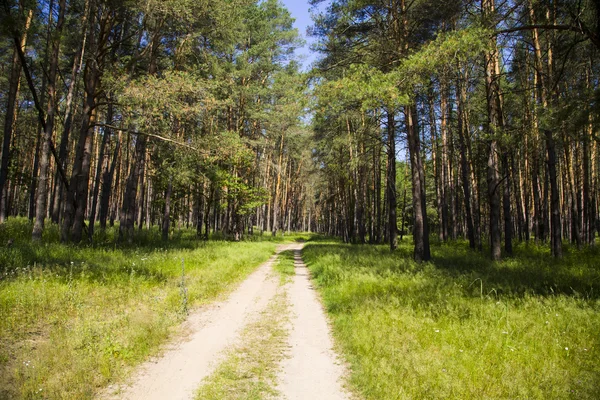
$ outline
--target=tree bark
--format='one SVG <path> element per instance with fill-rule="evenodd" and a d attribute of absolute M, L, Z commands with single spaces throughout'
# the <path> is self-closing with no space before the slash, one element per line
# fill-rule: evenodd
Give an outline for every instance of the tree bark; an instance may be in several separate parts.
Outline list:
<path fill-rule="evenodd" d="M 4 128 L 4 133 L 2 147 L 2 155 L 0 163 L 0 223 L 3 223 L 8 213 L 8 196 L 4 196 L 8 175 L 11 147 L 11 140 L 14 134 L 14 130 L 16 123 L 16 119 L 17 103 L 19 92 L 22 64 L 17 49 L 14 49 L 10 76 L 5 115 Z M 20 38 L 19 43 L 20 48 L 24 50 L 27 42 L 27 38 L 33 15 L 33 9 L 30 9 L 27 14 L 23 32 Z"/>
<path fill-rule="evenodd" d="M 162 227 L 161 231 L 162 235 L 162 240 L 167 241 L 169 237 L 170 221 L 171 199 L 173 187 L 172 183 L 172 179 L 170 179 L 165 194 L 165 204 L 163 216 Z"/>
<path fill-rule="evenodd" d="M 387 135 L 388 139 L 387 148 L 388 160 L 386 179 L 387 177 L 387 191 L 388 227 L 388 235 L 390 250 L 393 251 L 397 248 L 397 212 L 396 177 L 396 143 L 395 129 L 396 131 L 395 115 L 392 110 L 387 110 Z"/>
<path fill-rule="evenodd" d="M 135 215 L 135 206 L 137 195 L 137 189 L 142 166 L 145 156 L 147 137 L 143 135 L 137 135 L 136 140 L 135 149 L 133 159 L 133 165 L 128 175 L 119 218 L 120 222 L 119 231 L 119 236 L 120 240 L 126 239 L 130 244 L 133 240 Z"/>
<path fill-rule="evenodd" d="M 411 174 L 413 198 L 414 225 L 413 229 L 414 251 L 414 259 L 419 262 L 431 260 L 430 251 L 426 207 L 425 186 L 424 169 L 420 152 L 420 139 L 416 123 L 416 113 L 415 106 L 406 106 L 404 111 L 406 124 L 408 145 L 411 162 Z"/>
<path fill-rule="evenodd" d="M 470 173 L 469 164 L 467 157 L 467 143 L 466 139 L 468 128 L 468 124 L 465 117 L 466 97 L 466 85 L 463 81 L 462 75 L 458 81 L 457 88 L 458 94 L 457 98 L 458 114 L 458 132 L 461 160 L 461 171 L 462 175 L 467 231 L 467 235 L 469 240 L 470 248 L 475 249 L 476 247 L 474 227 L 472 214 L 471 203 Z M 467 82 L 466 75 L 463 80 Z"/>
<path fill-rule="evenodd" d="M 66 0 L 60 0 L 59 7 L 57 25 L 54 34 L 55 39 L 52 42 L 52 52 L 49 62 L 49 69 L 47 79 L 48 103 L 46 117 L 46 121 L 41 145 L 41 149 L 39 175 L 37 186 L 35 221 L 31 238 L 35 241 L 40 241 L 42 236 L 46 214 L 46 208 L 47 196 L 49 188 L 48 181 L 50 157 L 50 145 L 54 128 L 54 123 L 56 111 L 56 79 L 58 67 L 59 51 L 60 42 L 59 41 L 62 31 L 64 20 L 66 4 Z M 52 8 L 48 12 L 53 13 Z"/>
<path fill-rule="evenodd" d="M 489 148 L 487 167 L 487 185 L 490 220 L 489 230 L 490 234 L 491 259 L 495 261 L 501 259 L 501 240 L 500 217 L 500 191 L 499 189 L 500 181 L 498 169 L 499 167 L 498 156 L 498 144 L 496 136 L 499 134 L 501 109 L 500 105 L 498 81 L 499 77 L 496 72 L 498 65 L 498 52 L 497 48 L 496 37 L 491 38 L 492 44 L 492 50 L 485 55 L 485 71 L 487 106 L 488 116 L 487 127 L 487 131 L 490 138 L 488 142 Z M 494 0 L 482 0 L 482 10 L 484 18 L 492 18 L 495 11 Z"/>

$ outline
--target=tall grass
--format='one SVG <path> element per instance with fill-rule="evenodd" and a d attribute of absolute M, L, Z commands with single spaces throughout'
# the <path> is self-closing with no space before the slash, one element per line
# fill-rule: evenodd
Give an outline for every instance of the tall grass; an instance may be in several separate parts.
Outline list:
<path fill-rule="evenodd" d="M 113 229 L 95 236 L 94 246 L 63 245 L 58 242 L 58 229 L 52 225 L 47 228 L 41 246 L 29 242 L 31 226 L 27 220 L 12 220 L 0 226 L 0 350 L 0 398 L 92 398 L 99 388 L 122 378 L 134 366 L 158 350 L 160 345 L 176 331 L 176 326 L 184 318 L 186 305 L 198 306 L 224 293 L 273 253 L 276 240 L 233 243 L 222 241 L 197 241 L 192 230 L 176 231 L 172 240 L 162 243 L 158 230 L 142 231 L 133 245 L 115 245 Z M 188 299 L 183 298 L 181 287 L 182 259 L 185 264 L 185 287 Z M 4 245 L 10 238 L 13 242 L 11 246 Z"/>
<path fill-rule="evenodd" d="M 316 279 L 333 322 L 334 334 L 351 367 L 351 386 L 367 399 L 457 398 L 464 399 L 597 399 L 600 389 L 600 250 L 569 251 L 562 261 L 553 260 L 547 248 L 518 246 L 514 256 L 498 263 L 489 262 L 484 255 L 470 251 L 465 243 L 433 246 L 433 262 L 422 264 L 413 263 L 411 243 L 405 240 L 393 255 L 386 247 L 354 246 L 331 242 L 311 243 L 305 247 L 304 258 Z"/>

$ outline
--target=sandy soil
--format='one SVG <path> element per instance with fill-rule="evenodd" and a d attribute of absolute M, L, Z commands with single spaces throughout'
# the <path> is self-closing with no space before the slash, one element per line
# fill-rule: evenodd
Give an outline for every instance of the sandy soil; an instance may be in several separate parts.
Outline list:
<path fill-rule="evenodd" d="M 310 280 L 309 272 L 301 257 L 302 245 L 295 247 L 295 267 L 296 273 L 288 290 L 289 298 L 292 304 L 291 329 L 288 340 L 290 355 L 283 363 L 279 381 L 278 389 L 286 399 L 291 400 L 297 399 L 324 400 L 349 399 L 349 395 L 342 386 L 342 380 L 346 372 L 343 364 L 332 349 L 333 345 L 329 328 L 324 311 Z"/>

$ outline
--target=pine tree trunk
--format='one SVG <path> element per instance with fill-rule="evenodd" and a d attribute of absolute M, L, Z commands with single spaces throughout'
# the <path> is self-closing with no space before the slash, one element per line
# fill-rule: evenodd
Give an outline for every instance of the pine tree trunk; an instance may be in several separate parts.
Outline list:
<path fill-rule="evenodd" d="M 143 135 L 137 135 L 133 159 L 133 165 L 128 175 L 121 209 L 119 215 L 120 224 L 119 229 L 119 236 L 120 240 L 126 239 L 130 244 L 133 240 L 135 215 L 135 208 L 137 196 L 137 189 L 140 175 L 145 156 L 147 137 Z"/>
<path fill-rule="evenodd" d="M 461 158 L 461 171 L 462 175 L 467 231 L 467 235 L 469 240 L 470 248 L 474 249 L 476 248 L 474 227 L 472 214 L 471 203 L 470 173 L 469 164 L 467 157 L 467 143 L 466 139 L 468 128 L 468 122 L 467 122 L 464 108 L 466 107 L 466 85 L 463 81 L 463 77 L 459 77 L 457 88 L 458 95 L 457 98 L 458 130 L 458 134 Z M 466 75 L 464 79 L 466 82 Z"/>
<path fill-rule="evenodd" d="M 499 92 L 497 71 L 498 59 L 498 52 L 497 48 L 496 37 L 491 38 L 492 50 L 485 55 L 485 65 L 487 108 L 488 113 L 487 130 L 490 136 L 487 166 L 487 186 L 490 220 L 489 226 L 491 253 L 491 259 L 495 261 L 501 259 L 501 239 L 500 216 L 500 177 L 499 179 L 498 145 L 496 137 L 498 128 L 501 128 L 500 123 L 500 116 L 501 108 L 499 102 Z M 492 18 L 495 11 L 494 0 L 482 0 L 482 11 L 485 18 Z"/>
<path fill-rule="evenodd" d="M 161 227 L 162 239 L 163 241 L 167 241 L 169 237 L 170 223 L 171 199 L 173 187 L 172 183 L 172 179 L 169 179 L 168 185 L 165 194 L 165 205 L 163 214 L 162 229 Z"/>
<path fill-rule="evenodd" d="M 505 152 L 502 157 L 502 164 L 505 175 L 503 185 L 503 211 L 504 221 L 505 243 L 505 250 L 508 255 L 512 255 L 513 250 L 512 245 L 512 229 L 511 206 L 511 196 L 510 192 L 511 176 L 510 166 L 508 160 L 508 154 Z"/>
<path fill-rule="evenodd" d="M 96 219 L 96 214 L 101 180 L 103 167 L 106 168 L 108 163 L 106 159 L 107 154 L 106 149 L 110 139 L 111 131 L 107 128 L 103 128 L 103 138 L 100 146 L 95 175 L 92 199 L 91 212 L 90 210 L 89 220 L 88 235 L 90 242 L 93 240 L 94 226 Z M 109 105 L 106 118 L 107 121 L 112 121 L 113 107 Z M 104 187 L 105 183 L 102 184 Z"/>
<path fill-rule="evenodd" d="M 5 114 L 3 143 L 2 144 L 2 154 L 0 164 L 0 223 L 3 223 L 8 213 L 8 191 L 6 185 L 7 184 L 11 147 L 11 140 L 13 137 L 16 123 L 17 109 L 17 100 L 18 100 L 22 66 L 17 50 L 14 48 L 11 69 Z M 20 38 L 19 45 L 24 52 L 27 38 L 33 15 L 33 9 L 30 9 L 27 14 L 23 32 Z"/>
<path fill-rule="evenodd" d="M 386 176 L 387 182 L 386 186 L 387 190 L 386 193 L 388 217 L 388 237 L 390 249 L 393 252 L 397 247 L 397 208 L 396 185 L 396 138 L 395 134 L 396 128 L 395 115 L 393 111 L 389 110 L 387 112 L 387 134 L 388 138 L 387 147 L 387 172 Z"/>
<path fill-rule="evenodd" d="M 416 122 L 416 110 L 411 106 L 405 106 L 405 115 L 407 134 L 407 138 L 411 163 L 411 173 L 413 193 L 413 201 L 414 223 L 413 231 L 414 249 L 414 258 L 417 262 L 430 260 L 430 250 L 428 232 L 426 206 L 425 190 L 424 169 L 420 152 L 420 139 Z"/>
<path fill-rule="evenodd" d="M 107 159 L 104 165 L 102 176 L 102 187 L 99 204 L 100 205 L 99 214 L 100 229 L 104 230 L 106 229 L 108 214 L 109 214 L 111 191 L 112 193 L 113 178 L 119 157 L 120 149 L 120 134 L 117 139 L 111 164 L 108 163 L 108 153 L 107 155 Z M 107 134 L 106 130 L 104 134 Z"/>
<path fill-rule="evenodd" d="M 37 188 L 35 221 L 32 234 L 32 240 L 37 241 L 41 240 L 44 227 L 44 222 L 46 215 L 46 208 L 47 196 L 49 188 L 48 181 L 50 157 L 50 145 L 54 128 L 54 123 L 56 111 L 56 79 L 58 67 L 60 39 L 55 39 L 52 44 L 52 52 L 49 62 L 49 68 L 47 80 L 48 102 L 44 131 L 42 141 L 40 160 L 40 167 Z M 66 4 L 66 0 L 60 0 L 59 7 L 57 25 L 54 34 L 55 38 L 60 38 L 64 21 Z M 54 11 L 50 9 L 51 14 Z"/>

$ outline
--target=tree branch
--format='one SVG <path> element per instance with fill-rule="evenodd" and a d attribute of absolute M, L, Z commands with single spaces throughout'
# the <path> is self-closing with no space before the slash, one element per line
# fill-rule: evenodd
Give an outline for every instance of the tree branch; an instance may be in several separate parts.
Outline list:
<path fill-rule="evenodd" d="M 123 132 L 128 132 L 133 134 L 145 136 L 167 142 L 171 143 L 196 151 L 200 152 L 200 150 L 196 148 L 185 143 L 180 142 L 169 138 L 154 134 L 131 130 L 133 129 L 121 128 L 113 125 L 97 123 L 92 126 L 96 126 L 110 129 Z"/>
<path fill-rule="evenodd" d="M 581 21 L 577 20 L 578 25 L 565 25 L 543 24 L 538 24 L 528 25 L 504 29 L 495 32 L 496 35 L 538 29 L 568 31 L 574 32 L 580 34 L 584 36 L 588 39 L 600 50 L 600 39 L 584 25 Z"/>

